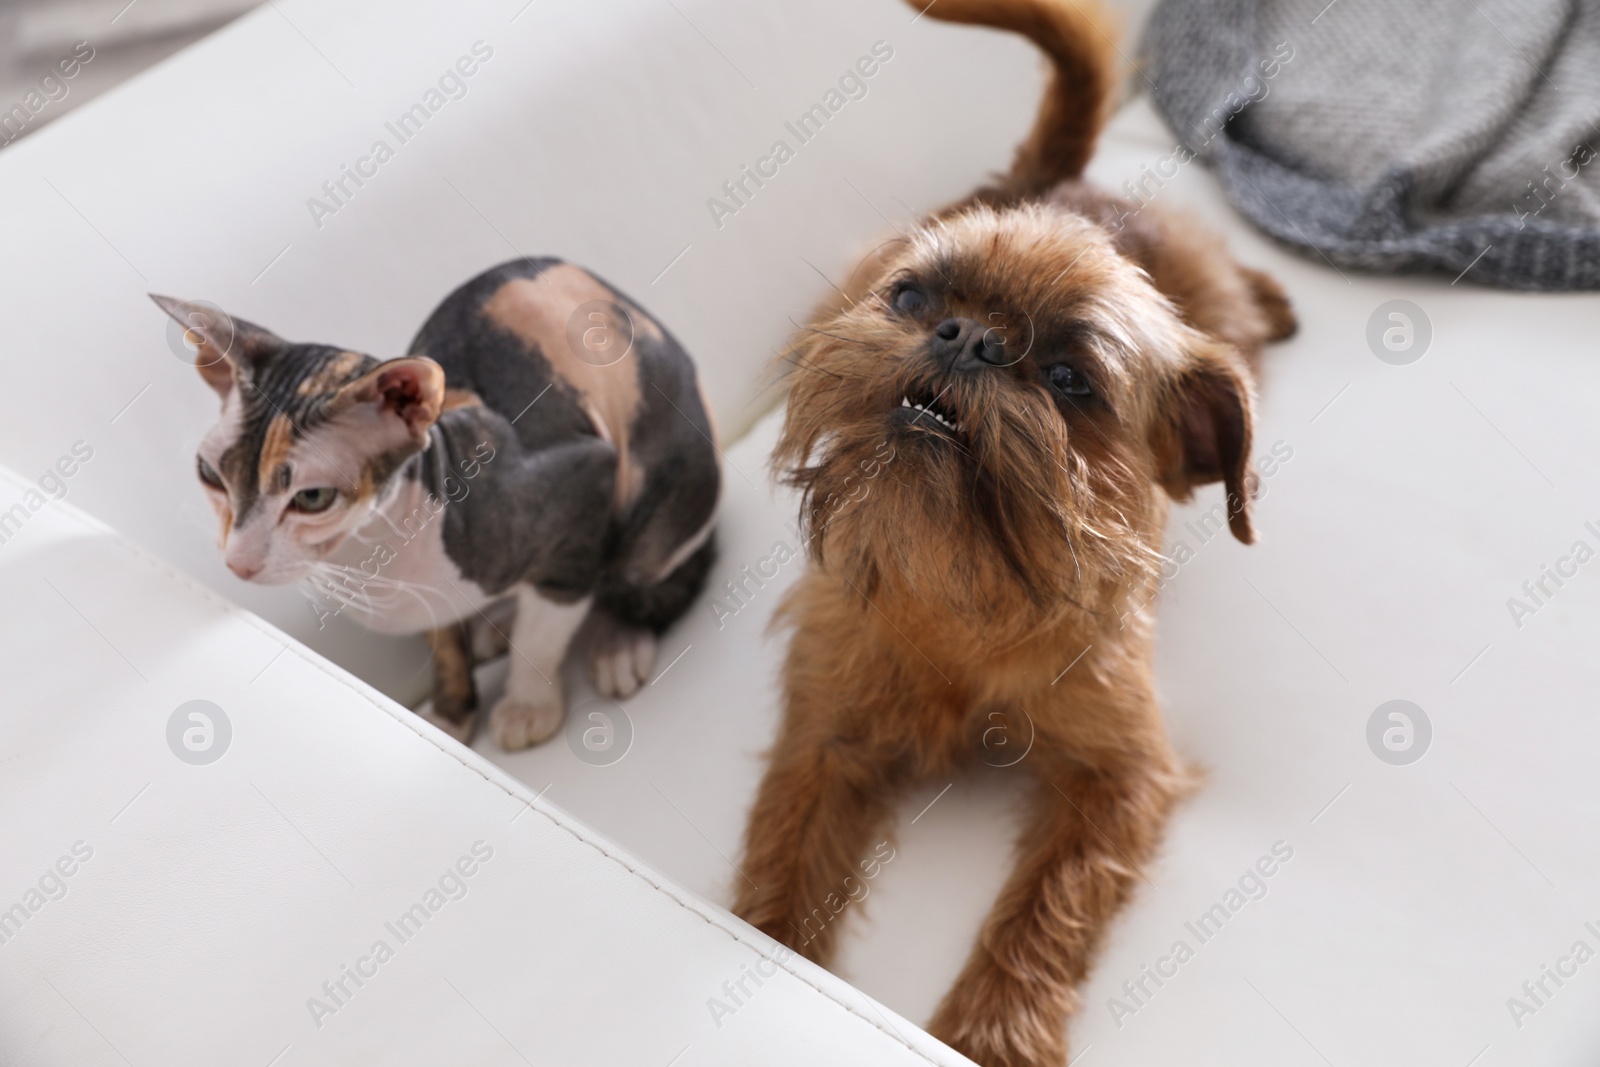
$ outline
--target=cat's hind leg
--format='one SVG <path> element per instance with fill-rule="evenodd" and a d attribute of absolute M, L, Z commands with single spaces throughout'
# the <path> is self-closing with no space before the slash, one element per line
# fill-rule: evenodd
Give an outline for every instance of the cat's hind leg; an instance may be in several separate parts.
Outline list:
<path fill-rule="evenodd" d="M 473 660 L 468 626 L 464 623 L 455 623 L 427 632 L 426 637 L 432 652 L 434 671 L 433 696 L 430 709 L 422 717 L 463 743 L 469 743 L 476 724 L 477 696 L 472 672 Z"/>
<path fill-rule="evenodd" d="M 514 626 L 517 602 L 514 595 L 492 602 L 466 622 L 469 630 L 471 654 L 474 664 L 482 664 L 508 652 L 510 647 L 510 634 Z"/>
<path fill-rule="evenodd" d="M 498 746 L 509 752 L 544 741 L 560 730 L 566 714 L 562 688 L 561 665 L 571 640 L 590 610 L 589 598 L 563 604 L 540 595 L 532 586 L 520 586 L 516 594 L 517 612 L 510 636 L 508 672 L 505 692 L 490 713 L 490 733 Z"/>
<path fill-rule="evenodd" d="M 602 696 L 618 699 L 630 696 L 647 682 L 655 661 L 657 644 L 656 635 L 653 630 L 620 620 L 604 612 L 596 612 L 590 637 L 589 656 L 591 678 L 596 689 Z"/>
<path fill-rule="evenodd" d="M 609 698 L 626 698 L 646 683 L 654 664 L 658 635 L 686 612 L 703 587 L 715 557 L 714 539 L 708 535 L 703 543 L 661 581 L 645 586 L 620 580 L 603 583 L 596 596 L 596 618 L 590 649 L 591 677 L 598 691 Z"/>

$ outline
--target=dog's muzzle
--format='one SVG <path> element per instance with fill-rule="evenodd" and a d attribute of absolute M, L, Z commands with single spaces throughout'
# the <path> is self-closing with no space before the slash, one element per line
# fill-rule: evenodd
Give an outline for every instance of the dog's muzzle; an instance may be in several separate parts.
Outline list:
<path fill-rule="evenodd" d="M 930 356 L 950 373 L 975 371 L 1008 365 L 1005 343 L 999 330 L 985 326 L 973 319 L 963 317 L 946 319 L 934 329 L 930 342 Z"/>

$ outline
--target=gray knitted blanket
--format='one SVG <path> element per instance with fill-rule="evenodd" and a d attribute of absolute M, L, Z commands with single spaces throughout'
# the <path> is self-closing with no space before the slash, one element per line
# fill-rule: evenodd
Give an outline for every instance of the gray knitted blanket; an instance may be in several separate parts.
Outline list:
<path fill-rule="evenodd" d="M 1192 153 L 1211 164 L 1235 207 L 1264 232 L 1340 267 L 1379 271 L 1441 270 L 1469 281 L 1520 289 L 1600 289 L 1600 36 L 1600 0 L 1295 0 L 1162 0 L 1145 31 L 1142 65 L 1158 107 L 1180 139 L 1175 161 L 1156 168 L 1138 188 L 1141 200 Z"/>

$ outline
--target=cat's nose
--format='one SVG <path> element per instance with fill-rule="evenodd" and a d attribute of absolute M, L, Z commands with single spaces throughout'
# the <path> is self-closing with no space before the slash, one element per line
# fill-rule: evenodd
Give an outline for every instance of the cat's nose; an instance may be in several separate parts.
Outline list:
<path fill-rule="evenodd" d="M 233 559 L 227 559 L 227 565 L 230 570 L 243 580 L 249 580 L 259 573 L 263 569 L 264 563 L 247 564 Z"/>

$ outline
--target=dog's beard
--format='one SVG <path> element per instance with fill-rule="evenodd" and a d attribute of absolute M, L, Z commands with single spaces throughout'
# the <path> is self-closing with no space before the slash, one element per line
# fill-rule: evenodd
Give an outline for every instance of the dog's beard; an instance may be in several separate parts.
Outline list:
<path fill-rule="evenodd" d="M 803 335 L 793 353 L 798 370 L 775 462 L 787 481 L 803 490 L 802 515 L 813 558 L 873 601 L 942 608 L 999 640 L 1013 639 L 1070 611 L 1113 612 L 1126 593 L 1150 581 L 1160 560 L 1149 535 L 1160 519 L 1154 515 L 1149 472 L 1139 472 L 1136 457 L 1087 423 L 1077 441 L 1044 390 L 999 374 L 951 374 L 928 359 L 893 326 L 867 315 L 845 314 Z"/>

